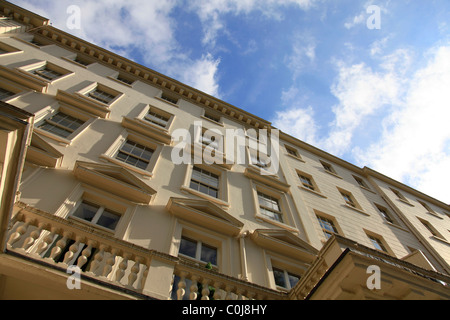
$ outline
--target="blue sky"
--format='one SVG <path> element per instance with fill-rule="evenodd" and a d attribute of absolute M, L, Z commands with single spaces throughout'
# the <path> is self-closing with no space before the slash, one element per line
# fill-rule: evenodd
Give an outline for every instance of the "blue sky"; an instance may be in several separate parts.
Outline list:
<path fill-rule="evenodd" d="M 271 121 L 277 128 L 361 167 L 366 166 L 407 184 L 444 202 L 450 203 L 450 193 L 446 184 L 450 177 L 450 50 L 450 0 L 266 0 L 157 0 L 69 0 L 51 1 L 13 0 L 12 2 L 50 18 L 54 26 L 120 54 L 208 93 L 236 106 Z M 80 8 L 80 25 L 76 28 L 69 28 L 67 7 L 75 5 Z M 368 28 L 368 21 L 379 22 L 379 29 Z M 368 8 L 378 8 L 380 19 L 376 16 Z"/>

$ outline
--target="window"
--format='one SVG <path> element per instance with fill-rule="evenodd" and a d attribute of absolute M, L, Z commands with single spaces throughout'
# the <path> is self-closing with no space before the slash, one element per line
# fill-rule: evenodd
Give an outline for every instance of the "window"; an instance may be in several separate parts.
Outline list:
<path fill-rule="evenodd" d="M 357 207 L 355 202 L 351 194 L 346 192 L 340 191 L 340 192 L 346 203 L 348 205 L 355 208 Z"/>
<path fill-rule="evenodd" d="M 210 112 L 206 112 L 205 110 L 204 117 L 214 122 L 220 123 L 221 117 Z"/>
<path fill-rule="evenodd" d="M 116 79 L 121 82 L 128 85 L 132 85 L 135 81 L 135 80 L 128 78 L 125 76 L 121 74 L 119 74 Z"/>
<path fill-rule="evenodd" d="M 127 139 L 121 147 L 116 155 L 116 159 L 117 159 L 123 162 L 144 170 L 148 167 L 151 158 L 154 152 L 154 150 L 143 145 L 135 142 L 131 140 Z"/>
<path fill-rule="evenodd" d="M 259 209 L 261 214 L 268 217 L 273 220 L 280 222 L 283 222 L 283 218 L 278 199 L 275 198 L 271 196 L 258 191 L 258 197 Z"/>
<path fill-rule="evenodd" d="M 162 93 L 161 98 L 162 99 L 169 102 L 173 104 L 177 104 L 178 100 L 178 99 L 173 96 L 169 95 L 165 93 Z"/>
<path fill-rule="evenodd" d="M 290 147 L 286 145 L 285 144 L 285 148 L 288 154 L 294 157 L 299 158 L 299 155 L 296 149 Z"/>
<path fill-rule="evenodd" d="M 425 220 L 418 218 L 419 220 L 425 227 L 433 236 L 442 239 L 446 239 L 442 236 L 443 235 L 439 233 L 436 228 L 431 225 L 431 223 Z"/>
<path fill-rule="evenodd" d="M 220 133 L 221 132 L 218 132 L 214 129 L 203 129 L 202 135 L 200 137 L 200 141 L 205 147 L 209 147 L 217 150 L 222 149 L 223 149 L 223 138 Z"/>
<path fill-rule="evenodd" d="M 15 95 L 16 94 L 12 92 L 2 88 L 0 88 L 0 100 L 2 100 L 6 99 Z"/>
<path fill-rule="evenodd" d="M 87 66 L 93 63 L 89 60 L 79 55 L 78 55 L 76 56 L 71 60 L 83 66 Z"/>
<path fill-rule="evenodd" d="M 300 276 L 290 273 L 288 271 L 276 268 L 273 268 L 273 272 L 275 283 L 277 286 L 288 290 L 292 289 L 297 283 L 300 280 Z"/>
<path fill-rule="evenodd" d="M 87 95 L 88 96 L 94 99 L 103 103 L 108 104 L 112 102 L 116 97 L 115 95 L 109 93 L 102 90 L 97 87 L 91 91 L 88 92 Z"/>
<path fill-rule="evenodd" d="M 220 197 L 219 196 L 219 176 L 215 174 L 195 166 L 194 165 L 190 182 L 190 188 L 216 198 Z"/>
<path fill-rule="evenodd" d="M 80 203 L 73 213 L 72 216 L 79 218 L 88 222 L 111 230 L 115 230 L 121 216 L 120 214 L 107 209 L 105 207 L 101 206 L 85 201 L 81 201 Z"/>
<path fill-rule="evenodd" d="M 359 177 L 355 176 L 353 176 L 355 180 L 358 184 L 361 187 L 366 189 L 370 189 L 369 188 L 363 179 Z"/>
<path fill-rule="evenodd" d="M 31 73 L 38 76 L 46 80 L 51 81 L 56 79 L 62 76 L 63 74 L 51 69 L 48 65 L 44 65 L 44 66 L 33 69 L 28 72 L 32 72 Z"/>
<path fill-rule="evenodd" d="M 376 207 L 382 216 L 386 221 L 390 223 L 395 224 L 395 220 L 393 219 L 391 215 L 387 209 L 378 205 L 376 205 Z"/>
<path fill-rule="evenodd" d="M 207 263 L 211 263 L 212 265 L 217 266 L 217 248 L 206 244 L 200 241 L 198 241 L 182 236 L 180 244 L 179 254 Z"/>
<path fill-rule="evenodd" d="M 437 215 L 434 211 L 430 206 L 423 202 L 418 200 L 419 203 L 426 209 L 428 213 L 430 213 L 434 215 Z"/>
<path fill-rule="evenodd" d="M 332 174 L 336 175 L 336 172 L 332 166 L 328 163 L 321 161 L 320 161 L 325 171 Z"/>
<path fill-rule="evenodd" d="M 404 195 L 397 190 L 391 188 L 391 190 L 397 197 L 399 199 L 405 202 L 409 203 L 409 202 L 404 196 Z"/>
<path fill-rule="evenodd" d="M 46 131 L 54 134 L 64 138 L 68 138 L 78 129 L 86 122 L 66 114 L 62 112 L 58 112 L 50 118 L 44 120 L 44 123 L 37 127 Z"/>
<path fill-rule="evenodd" d="M 324 234 L 326 238 L 327 239 L 328 239 L 334 234 L 338 234 L 338 231 L 333 221 L 333 220 L 317 215 L 316 216 Z"/>
<path fill-rule="evenodd" d="M 386 253 L 388 253 L 387 249 L 386 248 L 381 239 L 372 235 L 368 235 L 368 237 L 370 240 L 372 244 L 376 250 L 382 251 Z"/>
<path fill-rule="evenodd" d="M 315 187 L 312 181 L 312 178 L 306 176 L 300 173 L 298 173 L 299 178 L 302 183 L 303 186 L 311 190 L 315 191 L 316 188 Z"/>
<path fill-rule="evenodd" d="M 146 115 L 145 114 L 144 119 L 163 128 L 166 128 L 169 122 L 170 118 L 171 117 L 166 115 L 159 112 L 155 110 L 157 109 L 151 108 L 150 109 Z"/>

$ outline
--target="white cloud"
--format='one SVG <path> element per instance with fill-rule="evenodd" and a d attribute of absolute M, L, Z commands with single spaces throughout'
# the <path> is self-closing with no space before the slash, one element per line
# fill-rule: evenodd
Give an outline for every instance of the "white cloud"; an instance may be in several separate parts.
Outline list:
<path fill-rule="evenodd" d="M 450 46 L 443 46 L 432 50 L 429 54 L 430 58 L 427 66 L 417 71 L 409 83 L 402 107 L 389 115 L 385 120 L 383 133 L 379 141 L 366 148 L 358 150 L 356 155 L 359 162 L 365 163 L 370 167 L 398 180 L 407 182 L 418 189 L 443 201 L 450 202 L 447 183 L 450 178 L 450 170 L 448 170 L 450 163 L 450 127 L 448 123 L 450 116 L 450 62 Z"/>
<path fill-rule="evenodd" d="M 213 58 L 209 53 L 198 58 L 193 58 L 183 51 L 176 39 L 174 34 L 178 23 L 170 16 L 178 2 L 174 0 L 157 1 L 139 0 L 128 1 L 122 0 L 66 0 L 41 2 L 38 7 L 29 0 L 16 0 L 16 4 L 37 12 L 50 19 L 53 25 L 74 35 L 131 59 L 136 57 L 136 53 L 141 54 L 142 63 L 148 66 L 157 66 L 159 71 L 201 90 L 213 95 L 219 95 L 219 86 L 217 80 L 217 73 L 220 60 Z M 67 8 L 72 5 L 77 5 L 81 10 L 80 29 L 69 29 L 66 24 L 68 17 Z"/>
<path fill-rule="evenodd" d="M 286 64 L 292 72 L 294 80 L 303 72 L 305 68 L 313 66 L 316 59 L 316 40 L 311 36 L 306 33 L 302 34 L 297 34 L 292 41 L 292 51 L 289 55 L 285 57 Z"/>
<path fill-rule="evenodd" d="M 289 6 L 294 6 L 304 10 L 310 9 L 314 4 L 321 0 L 225 0 L 191 0 L 186 3 L 191 11 L 195 12 L 199 17 L 202 23 L 204 35 L 202 41 L 204 45 L 208 45 L 215 46 L 215 42 L 219 32 L 227 27 L 224 18 L 227 14 L 238 15 L 245 15 L 254 12 L 259 12 L 269 18 L 281 20 L 283 15 L 279 9 Z"/>
<path fill-rule="evenodd" d="M 414 71 L 412 67 L 420 63 L 410 50 L 400 49 L 379 58 L 378 71 L 364 63 L 348 65 L 342 62 L 337 63 L 338 74 L 330 90 L 340 102 L 332 107 L 334 118 L 326 132 L 317 125 L 313 107 L 302 105 L 302 94 L 294 85 L 282 95 L 284 105 L 291 105 L 286 110 L 277 112 L 272 122 L 278 128 L 306 142 L 338 156 L 349 155 L 353 158 L 352 162 L 360 166 L 367 166 L 447 203 L 450 203 L 447 182 L 450 178 L 450 126 L 447 121 L 450 117 L 450 45 L 435 48 L 426 53 L 424 66 Z M 354 146 L 354 134 L 365 130 L 364 126 L 375 117 L 382 120 L 374 126 L 379 128 L 379 137 L 375 136 L 371 143 L 360 142 L 360 146 Z"/>

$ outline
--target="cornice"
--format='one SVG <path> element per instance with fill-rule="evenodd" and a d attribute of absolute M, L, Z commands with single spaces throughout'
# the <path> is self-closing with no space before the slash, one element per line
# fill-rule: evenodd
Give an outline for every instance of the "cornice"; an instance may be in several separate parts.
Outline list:
<path fill-rule="evenodd" d="M 271 123 L 223 101 L 157 72 L 153 70 L 81 39 L 51 26 L 46 26 L 31 31 L 32 33 L 48 40 L 55 44 L 71 51 L 85 55 L 97 62 L 124 73 L 126 73 L 139 80 L 161 89 L 161 90 L 175 94 L 185 100 L 208 109 L 214 109 L 222 115 L 236 121 L 241 122 L 244 126 L 259 129 L 271 129 Z"/>
<path fill-rule="evenodd" d="M 45 26 L 49 24 L 49 19 L 43 17 L 11 3 L 7 1 L 0 0 L 0 13 L 8 17 L 13 18 L 16 22 L 22 23 L 31 28 L 35 28 Z"/>

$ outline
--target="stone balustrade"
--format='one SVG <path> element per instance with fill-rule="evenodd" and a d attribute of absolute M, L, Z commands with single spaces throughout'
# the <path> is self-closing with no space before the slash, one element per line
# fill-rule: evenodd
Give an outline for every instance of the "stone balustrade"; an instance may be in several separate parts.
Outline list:
<path fill-rule="evenodd" d="M 116 238 L 111 234 L 71 219 L 65 219 L 39 210 L 18 202 L 15 206 L 15 213 L 13 217 L 7 243 L 7 250 L 66 270 L 71 266 L 79 267 L 85 280 L 93 279 L 115 286 L 119 289 L 124 288 L 145 296 L 160 299 L 180 299 L 200 300 L 243 299 L 273 300 L 288 299 L 287 294 L 231 277 L 195 264 L 191 261 L 152 250 L 146 249 Z"/>

